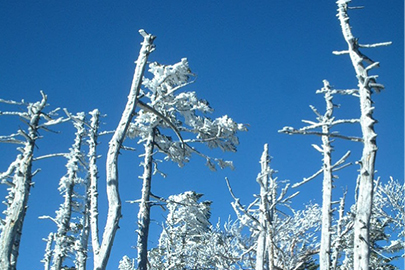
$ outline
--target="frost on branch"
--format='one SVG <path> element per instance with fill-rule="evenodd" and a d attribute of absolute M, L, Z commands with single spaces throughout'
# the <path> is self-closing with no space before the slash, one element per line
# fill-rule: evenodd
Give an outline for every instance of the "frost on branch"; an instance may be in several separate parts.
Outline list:
<path fill-rule="evenodd" d="M 209 221 L 211 201 L 198 202 L 203 195 L 192 191 L 188 191 L 178 195 L 171 195 L 167 200 L 167 207 L 169 211 L 163 230 L 159 239 L 159 243 L 158 247 L 150 252 L 150 260 L 152 269 L 217 269 L 215 261 L 215 255 L 210 252 L 210 241 L 214 236 L 211 225 Z"/>
<path fill-rule="evenodd" d="M 125 256 L 120 260 L 118 268 L 120 270 L 135 270 L 135 264 L 133 258 L 132 260 L 127 256 Z"/>
<path fill-rule="evenodd" d="M 38 171 L 33 171 L 34 151 L 38 139 L 42 138 L 39 134 L 40 129 L 48 131 L 49 127 L 68 120 L 62 117 L 56 118 L 58 109 L 46 113 L 44 109 L 47 105 L 47 96 L 41 91 L 42 98 L 40 101 L 31 103 L 0 100 L 0 103 L 16 106 L 21 106 L 15 111 L 1 111 L 0 116 L 18 116 L 23 123 L 27 125 L 26 129 L 20 128 L 17 133 L 5 136 L 0 136 L 0 142 L 7 143 L 15 143 L 22 146 L 18 149 L 21 153 L 9 167 L 6 172 L 0 174 L 0 181 L 8 186 L 8 194 L 4 203 L 7 207 L 3 214 L 6 216 L 1 220 L 0 231 L 0 269 L 15 269 L 18 255 L 24 220 L 28 206 L 28 200 L 30 191 L 32 184 L 32 178 Z"/>
<path fill-rule="evenodd" d="M 316 110 L 315 107 L 311 106 L 312 111 L 316 114 L 316 122 L 304 120 L 302 121 L 310 125 L 299 129 L 295 129 L 290 127 L 286 127 L 279 131 L 288 134 L 317 135 L 321 137 L 321 147 L 315 144 L 311 145 L 322 154 L 322 159 L 323 163 L 320 170 L 319 170 L 311 176 L 298 183 L 294 184 L 293 187 L 298 187 L 308 182 L 321 174 L 323 175 L 322 188 L 322 221 L 321 240 L 319 256 L 320 270 L 329 270 L 331 263 L 331 256 L 333 248 L 331 243 L 332 221 L 332 192 L 334 180 L 339 178 L 334 172 L 351 165 L 345 162 L 350 154 L 350 150 L 344 155 L 333 165 L 332 158 L 333 147 L 331 138 L 336 137 L 351 140 L 362 140 L 359 138 L 344 136 L 332 131 L 334 126 L 345 123 L 359 123 L 357 119 L 336 120 L 333 113 L 336 106 L 333 102 L 333 93 L 338 92 L 330 87 L 329 81 L 323 80 L 324 85 L 321 90 L 316 91 L 316 93 L 324 94 L 324 98 L 326 103 L 326 110 L 323 115 Z M 347 95 L 347 92 L 342 93 Z"/>
<path fill-rule="evenodd" d="M 255 269 L 297 269 L 312 260 L 312 256 L 317 253 L 318 243 L 317 245 L 315 233 L 319 228 L 320 224 L 320 208 L 316 205 L 308 205 L 305 210 L 299 211 L 293 211 L 289 216 L 285 212 L 290 209 L 289 202 L 297 193 L 287 196 L 289 184 L 280 190 L 279 185 L 280 181 L 274 175 L 275 171 L 270 168 L 270 158 L 268 154 L 268 147 L 266 143 L 260 162 L 261 164 L 261 171 L 257 178 L 260 188 L 260 194 L 256 195 L 257 199 L 247 206 L 243 206 L 238 198 L 234 194 L 227 179 L 228 188 L 234 200 L 232 204 L 241 225 L 247 227 L 256 243 L 253 249 L 255 252 L 256 262 Z"/>
<path fill-rule="evenodd" d="M 150 219 L 150 200 L 152 175 L 158 172 L 156 160 L 156 153 L 162 153 L 165 160 L 171 160 L 182 166 L 189 161 L 193 152 L 206 160 L 206 164 L 211 170 L 215 170 L 217 165 L 221 168 L 229 167 L 233 168 L 232 162 L 210 157 L 200 152 L 194 145 L 198 143 L 206 144 L 210 148 L 219 148 L 225 151 L 235 152 L 238 144 L 237 132 L 247 130 L 244 126 L 235 122 L 227 115 L 213 120 L 204 115 L 213 111 L 207 101 L 198 99 L 195 92 L 180 92 L 181 88 L 191 83 L 192 74 L 189 68 L 187 59 L 183 58 L 180 62 L 173 65 L 162 65 L 158 63 L 149 64 L 149 72 L 153 74 L 153 79 L 144 79 L 143 84 L 146 88 L 139 97 L 144 98 L 149 102 L 138 100 L 138 104 L 141 109 L 127 131 L 127 136 L 131 138 L 140 137 L 139 143 L 143 143 L 145 151 L 142 156 L 145 160 L 141 164 L 144 169 L 142 177 L 143 182 L 142 193 L 138 215 L 138 268 L 142 270 L 147 268 L 147 242 Z"/>
<path fill-rule="evenodd" d="M 74 142 L 68 154 L 66 154 L 67 162 L 66 166 L 67 172 L 60 180 L 59 185 L 59 190 L 64 199 L 56 213 L 56 217 L 50 219 L 56 223 L 57 227 L 57 232 L 49 234 L 47 248 L 44 260 L 46 268 L 49 264 L 49 253 L 50 243 L 54 243 L 52 253 L 52 260 L 51 269 L 56 270 L 61 269 L 62 264 L 67 256 L 77 253 L 82 254 L 88 252 L 82 248 L 83 242 L 80 242 L 78 235 L 83 227 L 83 218 L 87 218 L 82 216 L 83 210 L 83 200 L 86 194 L 80 195 L 77 190 L 80 185 L 87 186 L 83 179 L 78 176 L 81 168 L 81 164 L 84 164 L 84 156 L 81 149 L 86 132 L 85 127 L 85 113 L 79 113 L 71 118 L 74 126 L 76 130 Z M 88 249 L 87 246 L 83 248 Z"/>
<path fill-rule="evenodd" d="M 372 213 L 370 220 L 370 237 L 368 242 L 370 249 L 370 256 L 369 265 L 370 269 L 399 269 L 394 262 L 402 260 L 404 252 L 404 219 L 404 210 L 403 205 L 405 196 L 404 191 L 405 186 L 397 180 L 391 178 L 385 185 L 379 181 L 375 181 Z M 343 207 L 340 207 L 339 214 L 339 221 L 333 242 L 336 252 L 334 255 L 334 269 L 354 269 L 354 255 L 353 244 L 354 232 L 353 228 L 356 214 L 356 206 L 355 204 L 350 207 L 350 212 L 343 216 Z"/>
<path fill-rule="evenodd" d="M 211 162 L 216 161 L 222 167 L 231 165 L 230 164 L 215 160 L 199 152 L 193 145 L 196 143 L 204 143 L 210 148 L 219 148 L 225 151 L 236 152 L 236 148 L 239 143 L 237 132 L 246 130 L 246 126 L 234 122 L 231 118 L 226 115 L 212 120 L 205 115 L 213 111 L 206 100 L 198 99 L 195 92 L 186 92 L 176 93 L 183 87 L 193 82 L 189 80 L 194 76 L 189 69 L 187 59 L 183 58 L 180 62 L 173 65 L 163 65 L 156 63 L 149 64 L 149 72 L 155 76 L 151 79 L 145 79 L 144 82 L 146 89 L 143 95 L 150 100 L 147 104 L 149 108 L 153 108 L 154 111 L 144 108 L 138 112 L 137 116 L 131 125 L 127 134 L 130 138 L 141 137 L 140 142 L 144 142 L 151 129 L 156 128 L 158 129 L 154 139 L 157 150 L 165 154 L 165 159 L 171 160 L 182 166 L 189 160 L 193 152 L 207 159 L 207 165 L 212 169 L 216 168 Z M 172 129 L 172 134 L 165 132 L 166 129 Z M 171 136 L 180 137 L 175 140 Z M 194 138 L 189 136 L 194 134 Z M 159 112 L 158 116 L 155 111 Z"/>

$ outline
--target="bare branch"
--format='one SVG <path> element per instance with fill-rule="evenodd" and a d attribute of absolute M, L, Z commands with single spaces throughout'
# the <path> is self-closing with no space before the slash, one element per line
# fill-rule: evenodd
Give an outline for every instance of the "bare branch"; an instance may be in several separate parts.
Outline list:
<path fill-rule="evenodd" d="M 49 154 L 41 156 L 34 158 L 33 157 L 33 161 L 36 161 L 48 158 L 59 157 L 66 157 L 70 154 L 68 153 L 56 153 L 52 154 Z"/>
<path fill-rule="evenodd" d="M 320 169 L 320 170 L 316 172 L 316 173 L 311 176 L 307 178 L 304 178 L 303 181 L 302 181 L 298 183 L 293 184 L 292 187 L 293 188 L 299 187 L 300 186 L 308 182 L 313 179 L 319 175 L 323 172 L 323 169 Z"/>
<path fill-rule="evenodd" d="M 392 45 L 392 43 L 390 40 L 389 42 L 385 42 L 370 44 L 359 44 L 357 45 L 361 48 L 374 48 L 379 47 Z"/>

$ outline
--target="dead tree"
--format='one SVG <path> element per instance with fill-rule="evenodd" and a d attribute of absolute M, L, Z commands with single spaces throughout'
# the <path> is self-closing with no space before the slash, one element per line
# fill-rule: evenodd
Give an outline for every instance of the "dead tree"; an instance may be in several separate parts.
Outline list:
<path fill-rule="evenodd" d="M 57 232 L 51 233 L 48 237 L 44 261 L 45 263 L 45 269 L 50 266 L 52 270 L 61 270 L 65 258 L 70 254 L 75 253 L 75 249 L 80 252 L 81 251 L 79 247 L 82 243 L 76 243 L 76 237 L 74 236 L 75 224 L 72 220 L 73 218 L 73 214 L 78 207 L 79 203 L 78 201 L 79 197 L 75 190 L 77 186 L 83 182 L 79 175 L 79 172 L 83 163 L 83 158 L 82 147 L 84 138 L 86 134 L 85 125 L 85 113 L 79 113 L 76 115 L 72 115 L 68 114 L 76 130 L 74 142 L 70 148 L 70 152 L 64 155 L 68 160 L 66 165 L 67 173 L 59 180 L 59 190 L 64 199 L 58 210 L 56 212 L 56 217 L 45 216 L 39 217 L 42 219 L 49 219 L 55 222 L 57 226 Z M 52 257 L 52 264 L 49 264 L 50 257 Z"/>
<path fill-rule="evenodd" d="M 334 164 L 332 162 L 332 154 L 333 148 L 331 139 L 335 137 L 356 141 L 361 141 L 361 138 L 351 137 L 332 132 L 332 128 L 337 125 L 347 123 L 359 123 L 358 119 L 335 120 L 333 116 L 334 107 L 337 107 L 333 102 L 333 94 L 352 94 L 351 90 L 335 90 L 331 88 L 328 81 L 324 80 L 324 85 L 322 89 L 317 91 L 316 93 L 324 94 L 324 98 L 326 103 L 326 112 L 322 116 L 313 106 L 309 106 L 317 116 L 318 122 L 304 120 L 302 121 L 310 125 L 299 129 L 295 129 L 291 127 L 284 127 L 280 132 L 288 134 L 315 135 L 320 136 L 323 144 L 320 146 L 313 144 L 313 147 L 323 155 L 323 163 L 322 168 L 309 178 L 305 178 L 302 182 L 294 184 L 293 187 L 297 187 L 313 179 L 323 173 L 322 194 L 322 219 L 321 242 L 319 256 L 320 270 L 329 270 L 331 265 L 331 258 L 332 248 L 331 243 L 332 221 L 332 194 L 333 180 L 338 177 L 332 173 L 351 164 L 344 164 L 351 153 L 348 151 L 339 161 Z"/>
<path fill-rule="evenodd" d="M 339 20 L 344 38 L 349 48 L 345 51 L 333 52 L 336 54 L 348 54 L 352 62 L 358 81 L 358 93 L 361 113 L 360 118 L 360 123 L 363 141 L 363 150 L 361 160 L 359 161 L 360 169 L 359 179 L 357 188 L 358 192 L 356 200 L 356 214 L 354 226 L 354 269 L 363 270 L 369 270 L 370 249 L 369 245 L 370 223 L 370 217 L 372 212 L 373 192 L 373 186 L 377 148 L 376 141 L 377 135 L 374 130 L 374 125 L 376 121 L 373 117 L 374 108 L 372 98 L 373 91 L 378 92 L 385 88 L 384 86 L 376 82 L 377 75 L 369 75 L 370 70 L 379 66 L 379 62 L 375 62 L 361 52 L 359 48 L 369 48 L 390 45 L 391 42 L 380 43 L 376 44 L 360 44 L 352 33 L 348 14 L 349 4 L 352 0 L 337 0 L 338 12 L 337 16 Z"/>
<path fill-rule="evenodd" d="M 93 209 L 93 213 L 90 215 L 91 219 L 93 240 L 94 258 L 94 270 L 106 270 L 107 264 L 113 243 L 118 227 L 119 220 L 121 217 L 121 202 L 118 187 L 118 157 L 128 130 L 130 123 L 134 117 L 144 72 L 149 54 L 154 50 L 153 42 L 155 38 L 152 34 L 148 34 L 143 30 L 139 30 L 144 39 L 142 45 L 137 61 L 132 83 L 126 106 L 112 138 L 109 143 L 109 147 L 107 155 L 106 168 L 106 179 L 108 206 L 108 212 L 107 219 L 101 242 L 95 240 L 98 239 L 98 222 L 94 220 L 98 217 L 98 211 Z"/>
<path fill-rule="evenodd" d="M 51 126 L 63 122 L 64 118 L 52 119 L 57 110 L 47 113 L 43 111 L 47 104 L 47 96 L 41 91 L 42 100 L 34 103 L 29 103 L 0 100 L 0 102 L 14 105 L 27 106 L 27 112 L 9 112 L 5 111 L 0 113 L 2 115 L 6 115 L 19 116 L 22 121 L 28 125 L 27 132 L 21 129 L 15 134 L 0 137 L 0 142 L 13 143 L 22 145 L 21 152 L 17 157 L 11 164 L 6 172 L 0 174 L 0 182 L 9 186 L 8 190 L 9 192 L 5 202 L 7 208 L 4 212 L 6 216 L 1 222 L 0 247 L 0 269 L 8 270 L 12 270 L 16 269 L 19 247 L 24 220 L 28 206 L 28 200 L 32 183 L 32 177 L 39 171 L 32 171 L 34 156 L 34 151 L 37 140 L 41 138 L 38 132 L 41 128 L 47 130 Z M 44 122 L 40 123 L 43 118 Z"/>
<path fill-rule="evenodd" d="M 319 221 L 320 211 L 317 205 L 308 206 L 304 211 L 292 211 L 293 215 L 288 215 L 284 212 L 280 211 L 282 206 L 289 208 L 290 202 L 299 192 L 289 195 L 287 193 L 289 186 L 288 182 L 280 191 L 278 186 L 279 180 L 273 175 L 276 171 L 270 168 L 270 158 L 268 152 L 268 145 L 265 144 L 263 153 L 260 160 L 261 170 L 256 180 L 260 186 L 260 194 L 256 195 L 256 200 L 251 203 L 246 207 L 241 204 L 240 199 L 235 196 L 232 190 L 228 179 L 226 179 L 229 191 L 234 199 L 232 205 L 242 225 L 247 227 L 252 233 L 252 237 L 255 239 L 256 245 L 250 248 L 255 250 L 256 256 L 255 270 L 274 269 L 298 269 L 308 261 L 310 257 L 317 253 L 317 248 L 313 238 L 314 233 L 310 231 L 319 227 Z"/>

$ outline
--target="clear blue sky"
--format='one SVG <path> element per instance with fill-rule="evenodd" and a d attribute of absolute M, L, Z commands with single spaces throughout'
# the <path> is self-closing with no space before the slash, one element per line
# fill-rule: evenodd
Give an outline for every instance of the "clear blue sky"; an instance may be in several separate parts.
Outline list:
<path fill-rule="evenodd" d="M 104 130 L 115 129 L 126 101 L 141 40 L 137 30 L 141 28 L 157 36 L 155 50 L 149 60 L 171 65 L 184 57 L 188 58 L 192 71 L 198 75 L 196 83 L 184 90 L 197 91 L 199 97 L 208 100 L 215 111 L 213 117 L 227 114 L 238 122 L 249 124 L 249 132 L 240 134 L 239 153 L 223 155 L 220 151 L 204 151 L 209 154 L 234 160 L 236 171 L 210 172 L 199 157 L 182 169 L 178 169 L 175 164 L 166 164 L 161 167 L 169 175 L 165 180 L 157 176 L 153 182 L 153 193 L 163 196 L 193 190 L 205 194 L 204 198 L 212 201 L 212 223 L 235 216 L 230 205 L 231 199 L 223 177 L 228 176 L 236 193 L 246 205 L 250 203 L 258 189 L 255 179 L 260 168 L 258 162 L 265 142 L 269 145 L 273 168 L 279 171 L 279 178 L 297 182 L 317 171 L 321 165 L 321 156 L 309 145 L 319 142 L 319 138 L 278 134 L 278 130 L 287 125 L 301 128 L 301 119 L 315 119 L 308 105 L 315 105 L 320 111 L 324 112 L 324 99 L 314 91 L 322 87 L 322 80 L 326 79 L 337 88 L 355 88 L 357 83 L 349 56 L 334 56 L 331 51 L 346 49 L 337 18 L 335 1 L 158 1 L 1 1 L 0 6 L 0 98 L 33 101 L 40 99 L 39 89 L 48 95 L 51 108 L 66 107 L 72 112 L 90 111 L 97 107 L 106 115 Z M 376 109 L 374 116 L 379 122 L 375 129 L 378 135 L 377 175 L 385 181 L 391 176 L 403 180 L 404 158 L 404 26 L 403 0 L 382 1 L 370 0 L 366 1 L 353 1 L 353 5 L 365 5 L 365 9 L 352 11 L 350 15 L 354 34 L 363 43 L 394 41 L 392 46 L 363 51 L 371 58 L 381 62 L 381 68 L 376 71 L 387 90 L 374 96 Z M 35 177 L 36 186 L 32 189 L 20 252 L 19 269 L 40 269 L 45 246 L 41 239 L 56 227 L 49 221 L 36 219 L 40 215 L 53 215 L 62 200 L 57 191 L 58 179 L 65 173 L 64 160 L 37 162 L 43 171 Z M 135 258 L 135 230 L 137 207 L 124 203 L 123 215 L 108 269 L 116 269 L 120 258 L 125 254 Z M 142 152 L 142 147 L 137 145 L 137 153 L 126 152 L 120 158 L 120 188 L 123 201 L 140 198 L 140 181 L 136 177 L 142 173 L 137 155 Z M 66 124 L 57 128 L 63 132 L 59 135 L 43 133 L 45 138 L 38 143 L 37 155 L 42 155 L 54 151 L 67 151 L 73 139 L 72 129 Z M 297 208 L 310 201 L 320 203 L 321 193 L 321 177 L 302 187 L 301 193 L 294 204 Z M 357 165 L 341 172 L 334 191 L 336 200 L 341 196 L 343 188 L 348 187 L 348 198 L 352 201 Z M 339 97 L 334 100 L 342 105 L 336 116 L 356 118 L 359 114 L 358 102 L 349 97 Z M 352 149 L 351 162 L 361 157 L 361 144 L 336 141 L 335 161 L 348 149 Z M 0 171 L 4 171 L 15 157 L 14 146 L 1 145 Z M 155 246 L 164 212 L 154 207 L 152 216 L 159 221 L 152 227 L 150 247 Z M 0 136 L 15 132 L 18 125 L 1 116 L 0 121 Z M 359 127 L 351 127 L 344 131 L 350 134 L 359 134 Z M 99 162 L 101 171 L 105 160 L 105 150 Z M 103 173 L 100 173 L 100 187 L 104 186 Z M 101 212 L 101 224 L 105 219 L 105 212 Z M 107 205 L 100 196 L 102 209 Z M 3 185 L 0 196 L 6 191 Z M 104 150 L 108 140 L 101 145 Z"/>

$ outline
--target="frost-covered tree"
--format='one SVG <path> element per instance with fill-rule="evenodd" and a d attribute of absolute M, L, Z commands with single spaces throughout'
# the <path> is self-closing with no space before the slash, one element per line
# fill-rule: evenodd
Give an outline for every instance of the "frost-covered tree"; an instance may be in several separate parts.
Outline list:
<path fill-rule="evenodd" d="M 387 184 L 382 184 L 378 181 L 375 181 L 372 214 L 370 220 L 370 235 L 369 239 L 370 255 L 369 265 L 370 269 L 400 269 L 393 263 L 397 260 L 404 254 L 404 211 L 405 185 L 391 178 Z M 342 261 L 337 264 L 337 269 L 347 270 L 348 269 L 354 269 L 354 251 L 353 246 L 354 230 L 348 230 L 341 240 L 341 250 L 344 256 Z M 353 205 L 350 210 L 352 214 L 347 215 L 345 223 L 353 224 L 355 219 L 356 209 L 356 205 Z"/>
<path fill-rule="evenodd" d="M 135 270 L 135 263 L 133 259 L 132 260 L 127 256 L 125 256 L 120 260 L 118 268 L 120 270 Z"/>
<path fill-rule="evenodd" d="M 7 171 L 0 174 L 0 182 L 8 186 L 8 194 L 4 203 L 7 208 L 3 213 L 5 216 L 1 221 L 0 230 L 1 228 L 0 239 L 0 269 L 9 270 L 16 269 L 17 259 L 24 220 L 28 206 L 28 200 L 32 183 L 32 178 L 39 170 L 33 171 L 34 151 L 37 140 L 41 138 L 39 134 L 39 129 L 47 130 L 51 126 L 66 121 L 61 117 L 54 119 L 57 109 L 47 113 L 44 110 L 47 105 L 47 96 L 41 91 L 42 99 L 34 103 L 30 103 L 1 100 L 0 101 L 2 103 L 26 107 L 27 111 L 2 111 L 0 115 L 18 116 L 27 126 L 26 130 L 20 129 L 17 133 L 0 137 L 0 142 L 17 144 L 22 146 L 18 150 L 22 152 L 17 157 L 15 161 L 11 163 Z"/>
<path fill-rule="evenodd" d="M 332 138 L 340 138 L 357 141 L 362 141 L 359 138 L 342 135 L 333 130 L 334 126 L 346 123 L 359 123 L 358 119 L 341 119 L 337 120 L 333 115 L 333 111 L 336 106 L 333 102 L 333 94 L 351 94 L 355 90 L 333 90 L 328 81 L 324 80 L 324 87 L 320 90 L 316 91 L 316 93 L 324 94 L 324 98 L 326 103 L 326 111 L 323 115 L 318 112 L 314 106 L 310 106 L 316 115 L 318 122 L 303 120 L 308 126 L 299 129 L 295 129 L 291 127 L 284 127 L 280 132 L 291 134 L 314 135 L 320 136 L 322 141 L 321 147 L 315 144 L 311 145 L 322 154 L 323 158 L 322 168 L 310 177 L 304 179 L 302 182 L 294 184 L 293 187 L 297 187 L 313 179 L 321 174 L 323 175 L 322 192 L 322 219 L 321 240 L 319 256 L 320 270 L 329 270 L 332 264 L 331 260 L 332 250 L 331 240 L 332 226 L 332 191 L 334 179 L 339 178 L 333 173 L 351 164 L 344 164 L 350 154 L 350 150 L 333 165 L 332 154 L 333 149 L 332 142 Z"/>
<path fill-rule="evenodd" d="M 40 218 L 48 218 L 55 222 L 57 226 L 57 231 L 49 235 L 47 239 L 47 243 L 45 255 L 43 262 L 45 263 L 45 269 L 60 270 L 65 259 L 69 255 L 76 253 L 80 254 L 87 252 L 82 249 L 87 249 L 87 245 L 76 236 L 84 226 L 83 221 L 83 200 L 87 194 L 79 194 L 78 189 L 82 185 L 86 186 L 86 184 L 79 174 L 83 171 L 81 167 L 84 162 L 82 148 L 83 142 L 86 135 L 85 124 L 85 113 L 79 113 L 76 115 L 69 115 L 76 130 L 74 142 L 70 148 L 70 152 L 64 155 L 68 160 L 66 165 L 67 171 L 65 175 L 60 180 L 58 188 L 64 200 L 56 212 L 56 217 L 43 216 Z M 81 265 L 85 263 L 85 258 L 78 260 L 77 264 Z"/>
<path fill-rule="evenodd" d="M 232 167 L 232 162 L 212 158 L 198 151 L 193 144 L 204 143 L 211 148 L 218 147 L 224 151 L 230 151 L 235 152 L 238 144 L 237 132 L 247 130 L 244 126 L 235 122 L 227 116 L 220 117 L 213 120 L 205 115 L 213 110 L 205 100 L 198 99 L 195 92 L 179 92 L 183 87 L 193 82 L 191 80 L 193 76 L 189 68 L 187 59 L 183 58 L 180 62 L 173 65 L 162 65 L 154 62 L 149 65 L 149 70 L 153 75 L 153 79 L 145 79 L 143 83 L 146 88 L 141 95 L 150 101 L 146 103 L 139 101 L 141 109 L 138 113 L 128 132 L 129 138 L 140 137 L 139 143 L 143 143 L 145 150 L 143 156 L 144 160 L 142 164 L 144 171 L 142 176 L 143 184 L 138 216 L 138 241 L 137 245 L 138 253 L 138 269 L 147 269 L 147 245 L 150 217 L 150 203 L 152 175 L 157 172 L 156 153 L 163 153 L 166 160 L 172 160 L 182 167 L 190 158 L 194 152 L 206 159 L 208 168 L 215 170 L 217 162 L 220 168 Z M 178 140 L 172 139 L 171 134 L 165 131 L 169 129 L 178 136 Z"/>
<path fill-rule="evenodd" d="M 280 190 L 279 185 L 280 181 L 274 176 L 275 171 L 270 168 L 270 158 L 268 152 L 268 147 L 266 143 L 260 162 L 261 166 L 261 172 L 256 179 L 260 186 L 260 194 L 256 196 L 256 200 L 246 207 L 241 204 L 239 199 L 234 195 L 228 181 L 227 181 L 230 192 L 235 201 L 232 204 L 240 222 L 250 230 L 251 236 L 256 242 L 254 247 L 256 263 L 255 270 L 272 269 L 299 269 L 309 262 L 314 254 L 318 253 L 318 246 L 315 235 L 315 231 L 319 230 L 320 222 L 320 208 L 316 205 L 309 205 L 304 210 L 296 211 L 289 207 L 289 202 L 298 192 L 288 196 L 287 195 L 289 184 Z M 292 214 L 288 216 L 285 212 L 289 209 L 292 209 Z"/>
<path fill-rule="evenodd" d="M 198 202 L 203 195 L 190 191 L 181 194 L 170 196 L 167 201 L 167 207 L 169 211 L 162 233 L 159 240 L 159 245 L 155 253 L 160 255 L 154 257 L 151 261 L 151 265 L 150 269 L 213 269 L 211 254 L 206 250 L 210 239 L 211 229 L 211 225 L 209 221 L 210 215 L 210 201 Z"/>
<path fill-rule="evenodd" d="M 374 106 L 373 106 L 372 93 L 381 91 L 385 87 L 375 81 L 378 76 L 369 74 L 372 69 L 378 67 L 379 63 L 372 60 L 360 51 L 361 48 L 369 48 L 389 45 L 391 42 L 380 43 L 376 44 L 360 44 L 357 38 L 353 35 L 348 14 L 350 0 L 337 0 L 338 12 L 337 16 L 339 20 L 344 38 L 348 46 L 347 50 L 334 53 L 337 54 L 348 54 L 352 62 L 358 81 L 358 94 L 361 112 L 360 119 L 360 123 L 363 141 L 363 150 L 360 162 L 360 171 L 358 185 L 358 194 L 356 200 L 356 214 L 354 226 L 354 263 L 353 265 L 354 269 L 365 270 L 369 269 L 370 249 L 370 219 L 372 211 L 373 193 L 373 186 L 375 167 L 375 161 L 377 150 L 376 139 L 377 135 L 374 130 L 375 119 L 373 117 Z"/>

